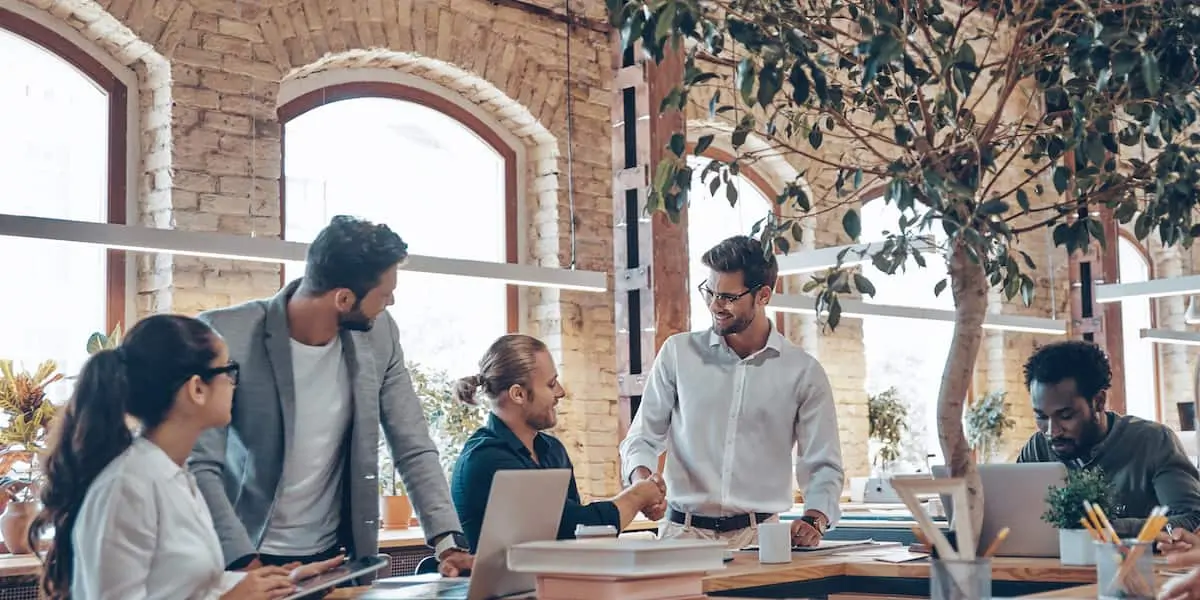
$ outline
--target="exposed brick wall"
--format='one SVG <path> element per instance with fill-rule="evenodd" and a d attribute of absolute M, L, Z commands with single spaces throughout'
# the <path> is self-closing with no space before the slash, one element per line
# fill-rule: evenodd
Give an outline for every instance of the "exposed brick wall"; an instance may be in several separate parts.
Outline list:
<path fill-rule="evenodd" d="M 526 259 L 549 267 L 571 264 L 568 233 L 572 228 L 566 200 L 566 42 L 563 24 L 487 0 L 403 0 L 396 2 L 213 0 L 23 0 L 75 28 L 137 73 L 140 92 L 140 212 L 142 222 L 151 226 L 268 236 L 280 236 L 281 127 L 275 114 L 281 85 L 330 69 L 389 68 L 416 75 L 463 96 L 490 113 L 525 144 L 524 241 Z M 529 331 L 543 338 L 555 352 L 568 392 L 558 433 L 570 448 L 584 493 L 597 497 L 616 489 L 616 396 L 611 295 L 529 289 L 524 294 Z M 611 271 L 610 49 L 605 35 L 579 28 L 573 35 L 574 164 L 577 244 L 576 265 L 582 269 Z M 192 313 L 274 293 L 279 282 L 279 265 L 156 255 L 139 256 L 138 313 L 166 311 Z M 865 367 L 860 322 L 848 318 L 835 333 L 819 333 L 812 318 L 787 317 L 789 335 L 822 359 L 834 382 L 849 473 L 860 476 L 867 471 Z M 1020 365 L 1043 336 L 990 333 L 981 353 L 976 379 L 979 392 L 1001 385 L 1009 391 L 1023 439 L 1032 424 L 1020 382 Z M 1182 350 L 1166 351 L 1159 367 L 1173 372 L 1164 379 L 1164 399 L 1190 395 L 1190 376 Z M 846 243 L 837 213 L 807 222 L 811 234 L 805 248 Z M 1051 311 L 1051 270 L 1039 263 L 1037 303 L 1031 308 L 1005 302 L 1004 313 L 1048 315 Z M 1066 260 L 1055 259 L 1056 314 L 1066 316 Z M 1044 239 L 1034 234 L 1020 244 L 1039 261 L 1048 254 Z M 1169 326 L 1163 316 L 1182 314 L 1182 304 L 1159 301 L 1159 327 Z M 831 178 L 814 177 L 810 184 L 817 198 L 830 194 Z M 576 3 L 589 17 L 604 19 L 602 2 Z M 758 166 L 765 178 L 782 178 L 779 164 Z M 534 0 L 537 5 L 562 9 L 560 0 Z M 708 119 L 701 107 L 688 114 L 692 120 Z M 794 276 L 786 285 L 797 290 L 804 278 Z M 844 149 L 828 141 L 827 153 Z"/>

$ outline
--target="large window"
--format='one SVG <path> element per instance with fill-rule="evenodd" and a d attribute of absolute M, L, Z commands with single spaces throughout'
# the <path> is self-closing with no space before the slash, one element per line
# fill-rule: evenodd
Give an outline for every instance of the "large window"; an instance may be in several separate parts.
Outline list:
<path fill-rule="evenodd" d="M 514 221 L 515 172 L 510 151 L 483 137 L 482 126 L 431 102 L 441 101 L 398 86 L 372 84 L 367 88 L 342 92 L 348 97 L 323 104 L 305 95 L 280 110 L 284 123 L 285 239 L 309 242 L 333 215 L 348 214 L 387 224 L 407 242 L 411 254 L 499 262 L 516 259 L 509 235 Z M 407 359 L 455 377 L 477 372 L 477 362 L 490 343 L 513 327 L 511 294 L 502 282 L 423 274 L 401 270 L 392 315 L 398 324 Z M 289 281 L 303 274 L 304 263 L 285 264 L 285 278 Z"/>
<path fill-rule="evenodd" d="M 712 327 L 712 320 L 706 303 L 696 291 L 697 286 L 709 277 L 709 269 L 702 264 L 701 258 L 708 249 L 725 239 L 737 235 L 749 235 L 755 223 L 770 215 L 773 204 L 763 192 L 742 174 L 732 176 L 728 185 L 733 185 L 737 190 L 737 200 L 733 207 L 729 204 L 724 186 L 712 195 L 710 185 L 713 178 L 720 174 L 709 174 L 702 182 L 701 174 L 712 159 L 690 155 L 687 162 L 694 171 L 687 216 L 689 259 L 690 321 L 691 330 L 703 330 Z"/>
<path fill-rule="evenodd" d="M 125 87 L 91 57 L 56 34 L 23 17 L 0 9 L 0 57 L 4 66 L 0 81 L 0 178 L 5 190 L 0 196 L 0 213 L 99 222 L 124 220 Z M 85 342 L 92 332 L 109 329 L 124 318 L 124 262 L 119 253 L 88 245 L 0 237 L 0 256 L 4 257 L 4 310 L 0 312 L 0 358 L 13 359 L 21 367 L 32 370 L 43 360 L 54 359 L 64 374 L 75 375 L 87 358 Z"/>
<path fill-rule="evenodd" d="M 1159 406 L 1155 358 L 1156 348 L 1151 342 L 1140 337 L 1140 330 L 1152 328 L 1151 300 L 1143 298 L 1123 300 L 1120 304 L 1124 358 L 1124 377 L 1126 413 L 1153 421 L 1159 420 Z M 1118 245 L 1119 276 L 1121 284 L 1148 281 L 1151 277 L 1150 265 L 1137 243 L 1120 234 Z"/>
<path fill-rule="evenodd" d="M 893 471 L 925 470 L 925 454 L 932 454 L 928 464 L 941 464 L 941 452 L 936 423 L 936 402 L 953 332 L 953 323 L 869 316 L 862 320 L 867 392 L 873 396 L 894 387 L 909 409 L 910 439 Z M 948 290 L 936 297 L 933 292 L 935 284 L 945 276 L 944 262 L 940 257 L 928 256 L 925 269 L 910 259 L 904 270 L 888 276 L 867 263 L 863 272 L 876 287 L 875 298 L 865 297 L 864 302 L 954 310 L 953 300 Z M 882 241 L 889 232 L 898 232 L 899 210 L 881 199 L 864 203 L 861 212 L 863 242 Z M 936 226 L 933 231 L 940 240 L 945 236 Z"/>

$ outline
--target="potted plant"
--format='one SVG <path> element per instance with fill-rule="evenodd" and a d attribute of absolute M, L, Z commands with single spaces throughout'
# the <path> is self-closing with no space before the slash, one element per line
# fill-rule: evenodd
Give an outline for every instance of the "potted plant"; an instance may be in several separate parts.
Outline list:
<path fill-rule="evenodd" d="M 1049 486 L 1045 499 L 1047 508 L 1041 518 L 1059 530 L 1060 558 L 1063 565 L 1089 565 L 1095 563 L 1093 538 L 1083 527 L 1080 520 L 1087 518 L 1083 502 L 1088 502 L 1104 511 L 1107 516 L 1113 513 L 1113 504 L 1109 481 L 1101 468 L 1072 470 L 1061 487 Z"/>
<path fill-rule="evenodd" d="M 403 482 L 393 464 L 390 451 L 381 433 L 378 455 L 379 459 L 379 466 L 381 527 L 385 529 L 406 529 L 410 527 L 413 516 L 413 510 L 410 499 L 407 495 Z"/>
<path fill-rule="evenodd" d="M 903 436 L 909 430 L 908 421 L 908 407 L 900 400 L 898 391 L 895 387 L 891 387 L 881 393 L 869 396 L 868 405 L 869 439 L 875 442 L 879 445 L 872 461 L 873 465 L 878 468 L 881 474 L 886 475 L 901 455 Z"/>
<path fill-rule="evenodd" d="M 1015 427 L 1015 422 L 1007 413 L 1006 392 L 989 392 L 969 405 L 964 416 L 964 425 L 968 443 L 975 450 L 978 462 L 989 462 L 995 457 L 1003 434 Z"/>
<path fill-rule="evenodd" d="M 444 371 L 426 368 L 416 363 L 409 363 L 408 367 L 415 391 L 420 400 L 430 429 L 431 435 L 437 445 L 442 466 L 448 480 L 464 445 L 470 436 L 485 424 L 488 412 L 487 407 L 467 404 L 457 401 L 453 392 L 453 385 Z"/>
<path fill-rule="evenodd" d="M 677 77 L 677 85 L 650 108 L 664 114 L 665 150 L 653 166 L 646 211 L 663 211 L 675 223 L 689 204 L 693 173 L 685 154 L 701 155 L 715 140 L 709 133 L 690 145 L 683 129 L 670 130 L 671 120 L 702 119 L 729 133 L 731 160 L 711 160 L 700 176 L 715 192 L 739 170 L 758 161 L 786 161 L 800 170 L 775 197 L 783 216 L 768 215 L 753 227 L 768 252 L 788 252 L 806 229 L 802 220 L 838 219 L 848 240 L 871 243 L 842 253 L 846 261 L 813 276 L 806 288 L 831 329 L 843 316 L 839 297 L 852 292 L 874 296 L 875 288 L 856 266 L 866 260 L 885 273 L 901 272 L 911 260 L 947 274 L 931 292 L 951 294 L 954 301 L 954 333 L 937 402 L 939 439 L 951 476 L 966 480 L 972 529 L 981 530 L 984 500 L 981 483 L 963 428 L 964 403 L 983 337 L 991 288 L 1029 305 L 1037 288 L 1034 259 L 1021 242 L 1050 230 L 1053 245 L 1072 254 L 1115 243 L 1117 223 L 1129 225 L 1138 241 L 1155 234 L 1164 246 L 1189 245 L 1200 233 L 1192 215 L 1200 200 L 1200 153 L 1195 152 L 1200 105 L 1191 63 L 1200 50 L 1196 26 L 1193 4 L 1179 1 L 1098 3 L 1031 0 L 1023 2 L 763 1 L 607 0 L 607 8 L 622 48 L 658 64 L 659 77 Z M 896 207 L 897 221 L 883 240 L 864 240 L 859 207 L 868 200 Z M 935 228 L 947 235 L 935 254 L 921 248 Z M 738 202 L 737 186 L 724 185 L 729 204 Z"/>
<path fill-rule="evenodd" d="M 44 451 L 48 429 L 57 409 L 46 397 L 46 387 L 64 378 L 53 361 L 45 361 L 32 373 L 15 370 L 12 361 L 0 359 L 0 412 L 7 422 L 0 430 L 0 475 L 8 479 L 0 484 L 0 490 L 8 501 L 0 518 L 0 535 L 11 553 L 23 554 L 32 552 L 27 537 L 29 527 L 37 512 L 36 498 L 39 480 L 38 459 Z"/>

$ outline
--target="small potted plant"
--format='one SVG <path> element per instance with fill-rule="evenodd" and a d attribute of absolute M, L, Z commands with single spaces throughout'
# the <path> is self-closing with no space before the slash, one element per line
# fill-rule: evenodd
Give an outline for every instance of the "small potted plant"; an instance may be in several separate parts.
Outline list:
<path fill-rule="evenodd" d="M 868 403 L 869 438 L 879 445 L 872 462 L 881 474 L 887 474 L 901 455 L 902 437 L 909 429 L 907 424 L 908 416 L 908 407 L 901 401 L 898 391 L 895 387 L 891 387 L 881 393 L 869 396 Z"/>
<path fill-rule="evenodd" d="M 381 525 L 382 529 L 409 529 L 413 514 L 413 510 L 410 499 L 407 495 L 403 482 L 393 464 L 390 452 L 381 432 L 381 436 L 378 455 L 379 459 L 380 503 Z"/>
<path fill-rule="evenodd" d="M 33 372 L 17 371 L 10 360 L 0 360 L 0 412 L 8 421 L 0 430 L 0 477 L 5 478 L 0 489 L 7 502 L 0 518 L 0 535 L 9 551 L 14 554 L 27 554 L 33 551 L 27 539 L 28 529 L 37 512 L 37 495 L 40 479 L 38 460 L 44 449 L 50 424 L 56 412 L 56 406 L 46 398 L 46 387 L 64 378 L 54 361 L 45 361 Z"/>
<path fill-rule="evenodd" d="M 1006 392 L 990 392 L 969 405 L 964 413 L 964 427 L 969 444 L 976 454 L 976 460 L 981 463 L 992 462 L 998 452 L 1000 441 L 1005 432 L 1015 428 L 1015 421 L 1007 414 Z"/>
<path fill-rule="evenodd" d="M 1085 501 L 1101 509 L 1107 514 L 1112 514 L 1113 505 L 1110 482 L 1101 468 L 1072 470 L 1061 487 L 1049 486 L 1045 500 L 1047 508 L 1041 518 L 1059 530 L 1060 561 L 1065 565 L 1090 565 L 1095 563 L 1093 538 L 1080 522 L 1087 517 L 1084 506 Z"/>

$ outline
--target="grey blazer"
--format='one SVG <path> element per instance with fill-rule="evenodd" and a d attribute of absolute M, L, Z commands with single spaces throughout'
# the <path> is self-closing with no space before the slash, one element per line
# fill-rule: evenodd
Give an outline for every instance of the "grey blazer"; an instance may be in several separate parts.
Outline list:
<path fill-rule="evenodd" d="M 234 396 L 231 425 L 203 433 L 187 463 L 210 510 L 221 543 L 226 565 L 256 552 L 270 521 L 288 447 L 304 441 L 294 439 L 295 395 L 286 304 L 300 281 L 294 281 L 272 298 L 203 313 L 197 317 L 214 327 L 225 339 L 232 359 L 240 364 L 240 381 Z M 433 440 L 407 370 L 395 322 L 386 311 L 379 315 L 371 332 L 340 332 L 352 384 L 353 408 L 343 486 L 342 537 L 351 558 L 378 553 L 379 484 L 377 480 L 379 431 L 381 424 L 397 466 L 429 542 L 443 534 L 462 531 Z"/>

